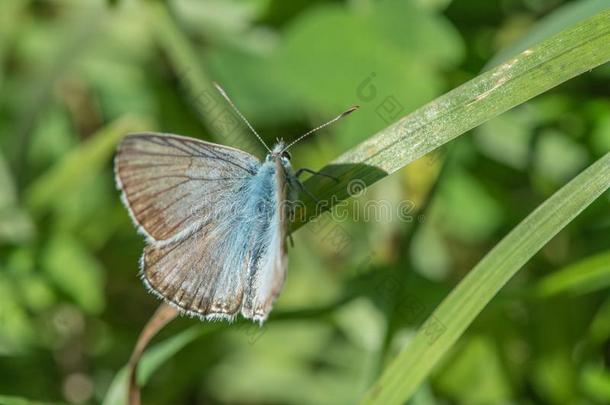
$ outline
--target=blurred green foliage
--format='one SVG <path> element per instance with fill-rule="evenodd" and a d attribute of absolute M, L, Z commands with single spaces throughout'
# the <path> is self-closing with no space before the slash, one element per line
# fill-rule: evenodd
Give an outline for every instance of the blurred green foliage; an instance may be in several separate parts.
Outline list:
<path fill-rule="evenodd" d="M 280 137 L 290 139 L 353 104 L 361 104 L 359 113 L 294 148 L 294 166 L 315 169 L 417 107 L 478 74 L 488 64 L 602 9 L 599 1 L 524 0 L 362 0 L 358 1 L 196 0 L 149 1 L 3 0 L 0 4 L 0 389 L 0 404 L 57 403 L 116 403 L 113 380 L 126 362 L 140 330 L 159 302 L 147 293 L 136 276 L 142 243 L 119 200 L 112 174 L 113 146 L 126 132 L 144 130 L 172 132 L 228 144 L 261 153 L 242 129 L 223 133 L 213 115 L 226 109 L 220 104 L 211 112 L 201 101 L 210 79 L 220 82 L 267 141 Z M 145 403 L 355 403 L 443 297 L 497 241 L 567 181 L 610 149 L 610 70 L 607 65 L 571 81 L 495 119 L 370 188 L 357 201 L 412 201 L 412 221 L 347 221 L 340 224 L 350 243 L 330 244 L 328 230 L 336 225 L 326 216 L 296 233 L 287 282 L 271 321 L 263 327 L 212 325 L 184 318 L 169 326 L 143 366 Z M 483 404 L 496 403 L 598 404 L 610 402 L 610 296 L 610 196 L 606 193 L 546 246 L 496 298 L 412 400 L 416 404 L 439 403 Z M 379 106 L 390 97 L 397 101 L 398 115 L 390 114 Z"/>

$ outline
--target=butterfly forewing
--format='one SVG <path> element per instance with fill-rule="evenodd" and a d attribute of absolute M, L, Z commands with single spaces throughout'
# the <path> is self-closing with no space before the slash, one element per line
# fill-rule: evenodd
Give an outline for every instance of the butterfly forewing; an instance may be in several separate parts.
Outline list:
<path fill-rule="evenodd" d="M 122 190 L 124 201 L 134 221 L 151 242 L 171 242 L 199 228 L 212 213 L 210 211 L 221 205 L 224 199 L 229 198 L 236 188 L 255 173 L 260 163 L 256 158 L 242 151 L 180 136 L 149 133 L 127 135 L 119 147 L 115 162 L 115 172 L 118 186 Z"/>

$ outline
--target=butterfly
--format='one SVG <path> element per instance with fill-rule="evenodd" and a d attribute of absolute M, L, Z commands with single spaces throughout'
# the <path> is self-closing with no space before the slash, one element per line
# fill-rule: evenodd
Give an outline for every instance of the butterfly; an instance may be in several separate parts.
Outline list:
<path fill-rule="evenodd" d="M 216 85 L 221 94 L 269 152 L 262 162 L 251 154 L 229 147 L 183 136 L 155 133 L 139 133 L 126 135 L 118 147 L 115 159 L 115 178 L 122 200 L 138 230 L 144 235 L 147 243 L 140 261 L 140 276 L 147 289 L 185 314 L 208 320 L 233 320 L 238 314 L 261 324 L 266 320 L 283 286 L 287 269 L 286 242 L 289 218 L 302 186 L 298 178 L 301 173 L 323 174 L 304 169 L 295 172 L 291 166 L 289 148 L 304 137 L 354 111 L 357 105 L 332 120 L 308 132 L 288 145 L 281 141 L 270 149 L 220 87 Z"/>

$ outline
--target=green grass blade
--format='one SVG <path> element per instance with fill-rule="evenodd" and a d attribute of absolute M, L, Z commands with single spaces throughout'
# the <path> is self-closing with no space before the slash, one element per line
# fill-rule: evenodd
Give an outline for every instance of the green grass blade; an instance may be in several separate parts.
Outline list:
<path fill-rule="evenodd" d="M 536 289 L 537 296 L 546 298 L 558 294 L 566 292 L 581 294 L 601 289 L 607 288 L 610 284 L 610 251 L 608 251 L 582 260 L 548 275 L 539 282 Z"/>
<path fill-rule="evenodd" d="M 539 44 L 528 49 L 497 67 L 484 73 L 408 115 L 342 155 L 321 170 L 341 179 L 338 183 L 310 178 L 304 186 L 314 195 L 329 202 L 329 207 L 348 197 L 348 184 L 355 179 L 361 180 L 364 184 L 369 185 L 488 120 L 576 76 L 610 60 L 610 10 L 606 10 L 584 21 L 572 28 L 564 31 Z M 298 217 L 295 229 L 317 214 L 312 203 Z"/>
<path fill-rule="evenodd" d="M 366 395 L 362 403 L 401 404 L 412 396 L 416 389 L 442 357 L 451 347 L 495 295 L 522 266 L 567 224 L 600 195 L 610 187 L 610 152 L 600 159 L 563 187 L 533 212 L 515 228 L 489 253 L 474 268 L 442 302 L 424 324 L 409 344 L 393 361 Z"/>
<path fill-rule="evenodd" d="M 60 43 L 49 41 L 49 47 L 54 50 L 53 55 L 49 58 L 48 63 L 43 69 L 37 69 L 29 80 L 27 87 L 22 90 L 27 97 L 18 107 L 18 115 L 11 130 L 12 134 L 17 140 L 15 144 L 15 150 L 8 156 L 11 160 L 18 187 L 21 188 L 27 166 L 27 153 L 35 127 L 45 110 L 53 100 L 53 89 L 56 84 L 68 71 L 72 65 L 84 52 L 90 48 L 89 44 L 102 32 L 104 18 L 99 18 L 99 11 L 95 7 L 83 12 L 81 18 L 72 18 L 64 41 Z"/>
<path fill-rule="evenodd" d="M 128 375 L 127 368 L 123 367 L 116 373 L 105 395 L 102 405 L 119 405 L 126 404 L 127 397 Z"/>
<path fill-rule="evenodd" d="M 196 100 L 204 92 L 216 96 L 218 92 L 213 88 L 211 79 L 206 74 L 201 62 L 191 44 L 189 40 L 172 19 L 165 5 L 160 2 L 151 2 L 147 5 L 148 16 L 150 23 L 156 28 L 153 32 L 156 41 L 167 55 L 174 69 L 179 75 L 178 79 L 181 80 L 185 90 L 192 99 Z M 205 119 L 209 115 L 204 108 L 201 112 L 201 117 Z M 194 108 L 205 107 L 205 104 L 194 103 Z"/>
<path fill-rule="evenodd" d="M 24 9 L 26 8 L 26 3 L 14 0 L 8 0 L 0 3 L 0 90 L 3 86 L 5 65 L 5 61 L 7 57 L 7 51 L 10 46 L 10 42 L 13 38 L 14 33 L 18 25 L 17 23 L 21 17 Z"/>
<path fill-rule="evenodd" d="M 183 348 L 198 338 L 205 334 L 211 333 L 219 327 L 215 325 L 207 325 L 203 328 L 202 325 L 196 325 L 177 334 L 158 344 L 147 350 L 138 367 L 137 377 L 139 386 L 144 386 L 150 378 L 153 373 L 166 361 L 172 357 Z"/>
<path fill-rule="evenodd" d="M 89 139 L 77 148 L 72 151 L 59 162 L 42 175 L 25 190 L 25 206 L 34 214 L 40 214 L 64 193 L 68 192 L 77 188 L 90 177 L 100 172 L 105 164 L 109 161 L 114 153 L 116 145 L 121 138 L 127 133 L 146 129 L 145 123 L 134 117 L 127 116 L 119 119 L 98 131 Z"/>
<path fill-rule="evenodd" d="M 60 403 L 54 402 L 53 403 L 49 402 L 43 402 L 26 399 L 21 397 L 0 395 L 0 405 L 60 405 Z"/>
<path fill-rule="evenodd" d="M 535 44 L 542 41 L 566 28 L 571 26 L 606 9 L 610 9 L 610 3 L 597 0 L 584 0 L 565 4 L 540 21 L 523 37 L 510 46 L 502 50 L 489 61 L 486 65 L 486 69 L 495 66 L 509 58 L 514 56 Z"/>
<path fill-rule="evenodd" d="M 137 375 L 138 385 L 144 387 L 156 371 L 166 362 L 189 344 L 205 334 L 209 334 L 226 327 L 226 325 L 218 324 L 209 324 L 204 327 L 197 325 L 181 332 L 153 346 L 145 351 L 138 367 Z M 107 393 L 103 404 L 123 404 L 126 396 L 128 374 L 126 366 L 116 373 Z M 327 306 L 300 311 L 290 311 L 273 315 L 269 322 L 274 322 L 297 319 L 305 319 L 327 313 L 350 299 L 343 299 L 338 302 Z M 258 326 L 246 321 L 239 321 L 231 327 L 240 329 L 247 336 L 252 344 L 262 331 Z"/>
<path fill-rule="evenodd" d="M 0 194 L 0 246 L 6 243 L 23 243 L 32 239 L 35 234 L 35 227 L 33 222 L 27 213 L 22 210 L 18 203 L 17 192 L 13 179 L 3 155 L 0 152 L 0 190 L 3 190 Z"/>
<path fill-rule="evenodd" d="M 209 130 L 209 136 L 212 140 L 226 145 L 233 146 L 252 151 L 263 148 L 254 137 L 241 124 L 237 126 L 227 124 L 224 120 L 228 116 L 233 117 L 229 104 L 224 100 L 213 86 L 212 80 L 207 74 L 203 64 L 188 37 L 184 34 L 173 20 L 165 5 L 161 2 L 148 2 L 147 7 L 151 26 L 155 27 L 154 31 L 155 39 L 166 54 L 186 94 L 187 99 L 202 121 Z"/>
<path fill-rule="evenodd" d="M 144 386 L 152 374 L 164 363 L 187 345 L 205 334 L 210 333 L 218 329 L 218 327 L 214 325 L 201 326 L 197 325 L 181 332 L 153 346 L 144 353 L 138 367 L 138 385 Z M 126 403 L 128 378 L 127 367 L 123 367 L 115 376 L 106 394 L 103 405 L 118 405 Z"/>

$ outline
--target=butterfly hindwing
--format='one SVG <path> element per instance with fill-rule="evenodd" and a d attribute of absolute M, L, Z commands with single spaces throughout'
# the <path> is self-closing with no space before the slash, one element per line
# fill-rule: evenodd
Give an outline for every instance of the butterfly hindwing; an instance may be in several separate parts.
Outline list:
<path fill-rule="evenodd" d="M 199 316 L 206 319 L 215 318 L 232 319 L 240 310 L 243 301 L 247 278 L 245 264 L 240 268 L 234 268 L 228 272 L 225 266 L 228 247 L 223 245 L 223 240 L 212 236 L 214 224 L 210 224 L 199 231 L 190 235 L 183 240 L 159 248 L 152 245 L 146 247 L 142 259 L 141 268 L 141 276 L 146 286 L 154 293 L 190 315 Z"/>

